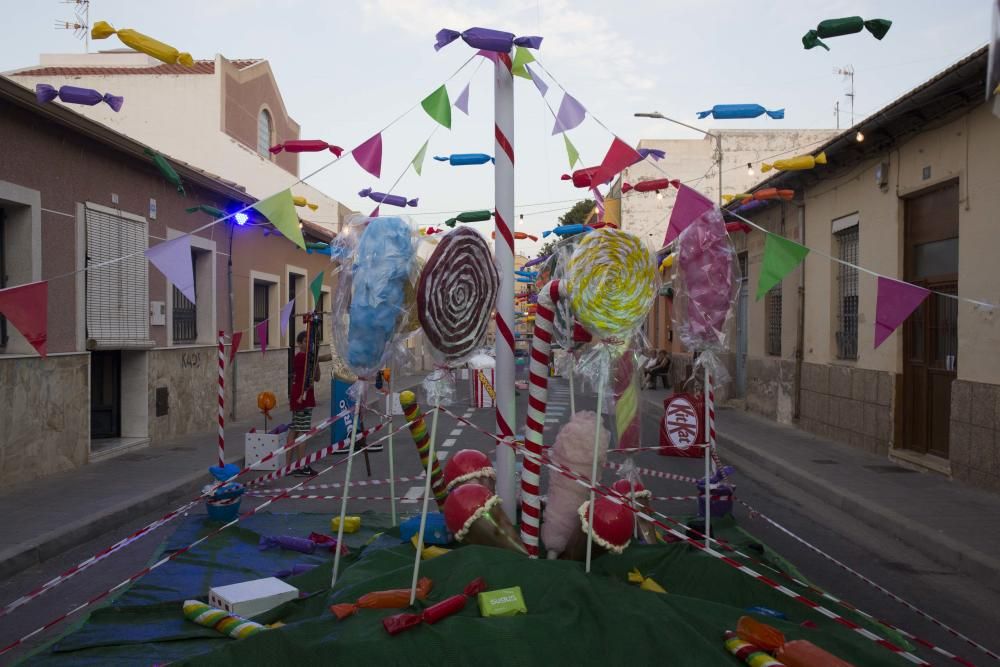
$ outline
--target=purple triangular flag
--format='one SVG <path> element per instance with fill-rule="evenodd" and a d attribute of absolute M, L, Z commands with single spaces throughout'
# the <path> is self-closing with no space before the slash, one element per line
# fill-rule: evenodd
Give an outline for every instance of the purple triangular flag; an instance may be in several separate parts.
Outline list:
<path fill-rule="evenodd" d="M 160 243 L 146 250 L 145 254 L 148 260 L 189 300 L 194 304 L 195 296 L 194 275 L 191 251 L 191 243 L 188 234 L 174 239 Z"/>
<path fill-rule="evenodd" d="M 558 134 L 578 127 L 583 121 L 586 115 L 586 110 L 583 105 L 569 94 L 565 93 L 556 116 L 556 121 L 551 135 Z"/>
<path fill-rule="evenodd" d="M 927 289 L 881 276 L 879 276 L 877 283 L 877 295 L 874 340 L 874 348 L 878 348 L 927 297 L 930 293 Z"/>
<path fill-rule="evenodd" d="M 536 73 L 526 63 L 525 68 L 529 74 L 535 86 L 543 97 L 547 94 L 548 86 L 541 77 L 541 76 Z"/>
<path fill-rule="evenodd" d="M 353 149 L 352 154 L 357 163 L 366 171 L 377 178 L 380 178 L 382 159 L 382 140 L 381 133 L 380 132 Z"/>
<path fill-rule="evenodd" d="M 467 84 L 458 96 L 454 104 L 455 107 L 467 115 L 469 115 L 468 106 L 469 108 L 469 102 L 470 84 Z"/>
<path fill-rule="evenodd" d="M 289 317 L 294 308 L 295 298 L 294 298 L 284 305 L 281 310 L 280 317 L 280 328 L 281 336 L 285 336 L 288 328 Z"/>
<path fill-rule="evenodd" d="M 714 207 L 713 203 L 695 190 L 683 184 L 680 184 L 668 224 L 663 245 L 665 246 L 678 237 L 683 230 L 704 213 Z"/>

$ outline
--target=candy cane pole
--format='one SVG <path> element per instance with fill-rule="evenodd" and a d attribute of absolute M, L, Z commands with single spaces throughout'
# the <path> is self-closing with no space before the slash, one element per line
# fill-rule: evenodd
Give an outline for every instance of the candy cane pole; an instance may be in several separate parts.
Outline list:
<path fill-rule="evenodd" d="M 225 465 L 224 454 L 225 441 L 224 426 L 225 382 L 224 369 L 225 371 L 225 348 L 224 331 L 219 331 L 218 334 L 218 441 L 218 465 L 221 467 Z"/>
<path fill-rule="evenodd" d="M 515 422 L 515 376 L 513 323 L 514 319 L 514 240 L 512 230 L 514 219 L 514 102 L 512 64 L 509 54 L 499 53 L 495 62 L 495 260 L 500 280 L 496 301 L 496 400 L 495 405 L 497 432 L 502 438 L 514 438 L 512 426 Z M 507 512 L 514 513 L 515 491 L 514 481 L 515 459 L 513 448 L 498 446 L 496 454 L 497 464 L 497 491 Z"/>
<path fill-rule="evenodd" d="M 437 460 L 434 448 L 437 427 L 440 410 L 440 399 L 435 406 L 431 427 L 428 458 L 427 462 L 421 514 L 411 587 L 409 604 L 412 606 L 415 602 L 417 585 L 422 554 L 424 547 L 424 538 L 429 501 L 431 491 L 432 469 Z"/>
<path fill-rule="evenodd" d="M 357 439 L 360 407 L 365 397 L 365 381 L 359 378 L 358 393 L 355 402 L 348 458 L 345 471 L 344 488 L 349 488 L 356 441 Z M 341 502 L 337 539 L 337 546 L 342 544 L 347 506 L 348 496 L 345 492 Z M 332 569 L 331 588 L 336 585 L 339 569 L 341 551 L 339 547 L 335 552 L 334 564 Z"/>

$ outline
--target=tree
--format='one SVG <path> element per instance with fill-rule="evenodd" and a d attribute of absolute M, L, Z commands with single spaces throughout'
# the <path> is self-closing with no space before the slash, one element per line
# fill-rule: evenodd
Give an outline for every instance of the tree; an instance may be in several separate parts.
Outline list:
<path fill-rule="evenodd" d="M 592 199 L 584 199 L 575 204 L 564 214 L 559 219 L 559 226 L 578 224 L 584 224 L 593 212 L 596 202 Z M 539 257 L 550 254 L 553 248 L 560 238 L 557 236 L 543 245 L 536 256 Z"/>

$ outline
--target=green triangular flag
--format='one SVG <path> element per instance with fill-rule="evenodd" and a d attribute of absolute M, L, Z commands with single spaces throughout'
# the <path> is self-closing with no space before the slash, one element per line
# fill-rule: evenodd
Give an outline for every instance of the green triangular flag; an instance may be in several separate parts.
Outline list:
<path fill-rule="evenodd" d="M 320 300 L 321 290 L 323 283 L 324 272 L 321 270 L 310 284 L 310 289 L 313 296 L 313 303 L 318 305 Z"/>
<path fill-rule="evenodd" d="M 418 175 L 422 175 L 422 167 L 429 141 L 428 139 L 423 145 L 413 159 L 411 163 L 415 171 Z"/>
<path fill-rule="evenodd" d="M 421 105 L 431 118 L 438 122 L 446 128 L 451 128 L 451 105 L 445 85 L 441 85 L 439 88 L 421 101 Z"/>
<path fill-rule="evenodd" d="M 802 262 L 809 253 L 809 248 L 774 234 L 767 233 L 763 258 L 756 296 L 757 301 Z"/>
<path fill-rule="evenodd" d="M 264 216 L 286 237 L 304 250 L 305 242 L 299 225 L 299 221 L 290 190 L 285 190 L 257 203 L 252 206 Z"/>
<path fill-rule="evenodd" d="M 571 142 L 567 133 L 563 133 L 564 141 L 569 161 L 570 169 L 579 161 L 579 154 L 576 148 Z"/>
<path fill-rule="evenodd" d="M 518 46 L 516 47 L 512 65 L 512 75 L 531 80 L 531 74 L 526 70 L 525 65 L 535 61 L 533 54 L 526 48 Z"/>

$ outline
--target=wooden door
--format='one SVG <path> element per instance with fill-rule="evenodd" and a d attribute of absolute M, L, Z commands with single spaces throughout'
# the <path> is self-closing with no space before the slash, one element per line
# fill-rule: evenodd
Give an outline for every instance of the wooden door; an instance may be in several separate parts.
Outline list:
<path fill-rule="evenodd" d="M 904 246 L 905 280 L 942 294 L 933 293 L 917 308 L 904 325 L 903 412 L 903 448 L 947 458 L 949 454 L 950 397 L 952 384 L 957 374 L 957 300 L 944 295 L 955 295 L 958 291 L 958 182 L 955 181 L 905 201 L 905 237 Z"/>

